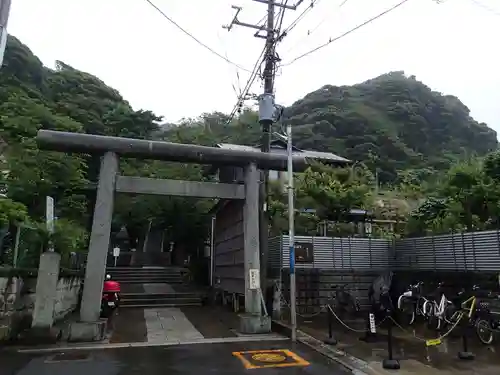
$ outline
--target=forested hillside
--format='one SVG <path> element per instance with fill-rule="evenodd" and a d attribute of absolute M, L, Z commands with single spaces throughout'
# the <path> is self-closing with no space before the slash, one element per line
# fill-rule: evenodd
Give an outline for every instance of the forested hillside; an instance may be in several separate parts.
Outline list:
<path fill-rule="evenodd" d="M 56 202 L 57 232 L 54 241 L 67 251 L 84 249 L 96 192 L 86 190 L 89 181 L 95 181 L 100 161 L 98 157 L 38 151 L 34 138 L 39 128 L 138 138 L 150 138 L 153 132 L 157 131 L 159 118 L 149 111 L 134 111 L 116 90 L 107 86 L 96 77 L 58 61 L 54 70 L 44 67 L 28 48 L 11 35 L 8 40 L 4 64 L 0 73 L 0 143 L 2 152 L 0 182 L 9 199 L 0 199 L 0 226 L 29 218 L 30 225 L 39 231 L 41 237 L 47 237 L 42 222 L 45 212 L 45 196 L 54 196 Z M 151 218 L 161 217 L 165 226 L 171 226 L 176 234 L 176 240 L 199 241 L 197 231 L 204 234 L 203 217 L 199 214 L 210 208 L 210 202 L 184 201 L 174 198 L 119 196 L 115 206 L 114 232 L 125 224 L 134 246 Z M 146 163 L 133 160 L 122 160 L 121 167 L 127 174 L 176 178 L 201 179 L 200 167 L 151 162 Z M 183 211 L 175 217 L 163 213 Z M 178 208 L 181 202 L 184 210 Z"/>
<path fill-rule="evenodd" d="M 373 170 L 380 169 L 380 182 L 395 182 L 401 171 L 413 170 L 416 174 L 424 176 L 435 175 L 435 170 L 446 170 L 457 161 L 484 155 L 496 149 L 498 144 L 496 132 L 483 123 L 479 123 L 471 117 L 469 109 L 456 97 L 435 92 L 411 76 L 407 78 L 403 72 L 392 72 L 356 85 L 339 87 L 328 85 L 307 95 L 285 110 L 285 120 L 294 124 L 294 144 L 300 148 L 332 152 L 356 161 L 362 161 Z M 260 130 L 256 122 L 257 118 L 254 113 L 245 113 L 239 122 L 224 127 L 226 117 L 222 114 L 209 114 L 200 119 L 186 122 L 183 128 L 170 127 L 164 132 L 168 136 L 175 134 L 181 140 L 196 139 L 211 143 L 223 140 L 227 142 L 251 144 L 259 142 Z"/>
<path fill-rule="evenodd" d="M 382 169 L 381 180 L 386 181 L 394 180 L 398 170 L 434 168 L 440 170 L 447 169 L 455 161 L 479 155 L 484 155 L 498 147 L 496 132 L 483 123 L 479 123 L 471 117 L 469 109 L 456 97 L 435 92 L 412 76 L 408 77 L 402 72 L 392 72 L 353 86 L 325 86 L 318 90 L 307 95 L 287 110 L 291 121 L 297 128 L 298 146 L 306 148 L 315 148 L 340 153 L 353 160 L 371 161 L 372 166 Z"/>
<path fill-rule="evenodd" d="M 260 130 L 256 113 L 249 109 L 230 121 L 225 113 L 211 113 L 177 124 L 163 124 L 160 118 L 150 111 L 133 109 L 119 93 L 96 77 L 58 61 L 55 69 L 46 69 L 27 47 L 14 37 L 9 37 L 4 64 L 0 72 L 0 167 L 1 188 L 8 198 L 0 198 L 0 227 L 19 221 L 29 221 L 35 226 L 43 220 L 45 197 L 49 195 L 55 197 L 58 234 L 56 246 L 67 251 L 85 248 L 95 193 L 85 189 L 89 181 L 96 180 L 100 159 L 83 155 L 66 155 L 38 150 L 34 141 L 37 129 L 49 129 L 138 138 L 163 139 L 176 142 L 212 145 L 221 142 L 255 144 L 259 142 Z M 420 186 L 427 177 L 444 176 L 451 165 L 461 160 L 484 155 L 497 148 L 496 133 L 485 124 L 476 122 L 470 115 L 468 108 L 456 98 L 434 92 L 413 77 L 407 77 L 401 72 L 393 72 L 356 85 L 339 87 L 326 86 L 306 96 L 285 110 L 285 119 L 294 125 L 294 142 L 298 147 L 333 152 L 359 162 L 365 166 L 361 177 L 354 182 L 345 171 L 336 172 L 319 169 L 312 170 L 297 182 L 298 206 L 319 208 L 315 218 L 305 218 L 312 232 L 317 221 L 353 207 L 372 207 L 373 173 L 378 169 L 380 181 L 396 196 L 423 198 L 433 192 Z M 204 214 L 214 202 L 206 200 L 186 200 L 178 198 L 119 196 L 115 206 L 114 233 L 125 225 L 134 247 L 147 228 L 150 220 L 156 225 L 169 229 L 172 241 L 186 243 L 194 249 L 205 239 L 207 221 Z M 203 178 L 200 166 L 124 160 L 120 165 L 126 174 L 199 180 Z M 286 217 L 286 206 L 279 192 L 275 192 L 271 211 L 277 219 Z M 421 232 L 431 224 L 416 225 Z M 473 220 L 469 215 L 466 225 L 471 228 Z"/>

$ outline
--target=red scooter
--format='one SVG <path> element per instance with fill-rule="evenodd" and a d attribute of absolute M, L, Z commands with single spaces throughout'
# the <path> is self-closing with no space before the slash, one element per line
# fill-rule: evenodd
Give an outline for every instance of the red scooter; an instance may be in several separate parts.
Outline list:
<path fill-rule="evenodd" d="M 103 292 L 101 302 L 101 317 L 109 319 L 114 313 L 119 306 L 120 299 L 119 295 L 121 291 L 120 285 L 117 281 L 112 281 L 110 275 L 106 275 L 106 280 L 103 286 Z"/>

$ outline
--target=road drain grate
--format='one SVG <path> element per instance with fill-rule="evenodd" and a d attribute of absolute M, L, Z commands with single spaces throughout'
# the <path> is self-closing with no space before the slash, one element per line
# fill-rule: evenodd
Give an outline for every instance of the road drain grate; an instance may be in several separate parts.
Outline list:
<path fill-rule="evenodd" d="M 90 354 L 86 353 L 60 353 L 47 358 L 45 362 L 49 363 L 50 362 L 58 362 L 77 361 L 85 361 L 90 360 Z"/>

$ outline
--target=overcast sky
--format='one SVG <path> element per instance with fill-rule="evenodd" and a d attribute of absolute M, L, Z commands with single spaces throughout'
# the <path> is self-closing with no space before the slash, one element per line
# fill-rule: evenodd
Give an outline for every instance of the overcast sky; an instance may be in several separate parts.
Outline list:
<path fill-rule="evenodd" d="M 61 60 L 74 67 L 94 74 L 119 91 L 136 108 L 150 109 L 172 121 L 216 110 L 229 113 L 236 102 L 238 86 L 244 86 L 250 74 L 231 65 L 205 49 L 178 30 L 144 0 L 13 0 L 8 31 L 19 38 L 49 67 L 54 67 L 55 60 Z M 409 0 L 405 5 L 325 48 L 281 69 L 276 86 L 276 101 L 287 105 L 325 84 L 339 85 L 356 83 L 393 70 L 402 70 L 415 76 L 435 90 L 458 96 L 470 109 L 477 120 L 486 122 L 500 133 L 500 54 L 498 50 L 498 38 L 500 34 L 500 0 L 445 0 L 441 5 L 432 0 Z M 230 33 L 220 27 L 231 21 L 233 13 L 232 4 L 244 7 L 238 19 L 244 22 L 257 22 L 265 15 L 266 5 L 249 0 L 153 0 L 157 6 L 204 43 L 244 68 L 251 70 L 263 47 L 263 39 L 253 38 L 253 30 L 235 26 Z M 394 5 L 401 0 L 349 0 L 339 9 L 342 0 L 319 0 L 277 48 L 283 64 L 321 44 Z M 298 11 L 286 11 L 284 25 L 289 25 L 312 1 L 305 0 Z M 261 93 L 261 86 L 258 82 L 251 92 Z"/>

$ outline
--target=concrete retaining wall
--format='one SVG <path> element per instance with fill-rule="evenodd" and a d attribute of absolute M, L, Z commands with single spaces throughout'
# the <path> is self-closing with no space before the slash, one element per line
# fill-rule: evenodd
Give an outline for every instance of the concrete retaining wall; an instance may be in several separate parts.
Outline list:
<path fill-rule="evenodd" d="M 0 340 L 5 340 L 15 338 L 21 331 L 30 327 L 31 323 L 35 300 L 36 282 L 36 276 L 31 277 L 0 277 Z M 81 284 L 81 277 L 69 276 L 67 277 L 60 277 L 57 286 L 57 290 L 54 313 L 54 321 L 60 320 L 77 308 Z"/>

